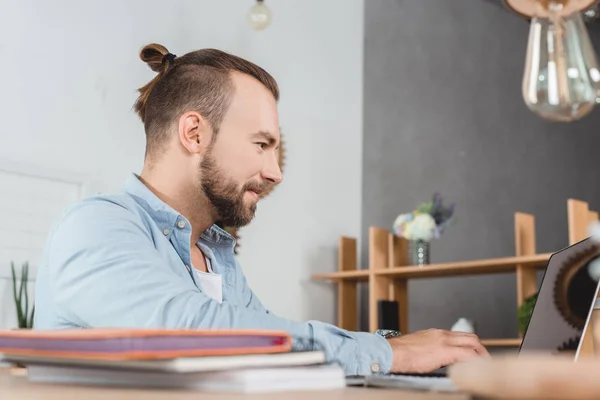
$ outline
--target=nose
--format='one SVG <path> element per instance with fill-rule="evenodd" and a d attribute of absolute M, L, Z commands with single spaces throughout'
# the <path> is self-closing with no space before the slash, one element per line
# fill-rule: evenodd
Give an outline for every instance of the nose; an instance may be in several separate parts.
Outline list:
<path fill-rule="evenodd" d="M 263 178 L 271 183 L 275 184 L 279 184 L 282 180 L 282 175 L 281 170 L 279 166 L 279 154 L 278 150 L 275 150 L 272 156 L 268 158 L 263 168 L 262 174 L 261 174 Z"/>

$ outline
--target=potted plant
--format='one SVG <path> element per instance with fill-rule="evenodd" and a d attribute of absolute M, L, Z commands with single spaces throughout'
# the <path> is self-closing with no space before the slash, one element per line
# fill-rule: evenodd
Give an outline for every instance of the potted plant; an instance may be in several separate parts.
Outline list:
<path fill-rule="evenodd" d="M 453 219 L 454 211 L 454 204 L 447 207 L 443 205 L 443 198 L 439 193 L 435 193 L 432 197 L 431 201 L 420 204 L 415 210 L 409 213 L 400 214 L 393 223 L 393 230 L 396 235 L 409 240 L 409 264 L 422 266 L 430 262 L 429 256 L 431 251 L 429 249 L 431 240 L 435 238 L 440 238 L 446 228 Z"/>
<path fill-rule="evenodd" d="M 29 268 L 28 262 L 26 262 L 22 265 L 21 270 L 20 277 L 17 279 L 14 263 L 11 262 L 12 283 L 13 289 L 13 296 L 15 304 L 18 322 L 18 329 L 31 329 L 33 326 L 33 322 L 35 310 L 35 306 L 32 302 L 31 312 L 29 309 L 29 296 L 27 287 Z"/>
<path fill-rule="evenodd" d="M 527 328 L 534 308 L 536 303 L 538 294 L 535 293 L 524 300 L 523 304 L 519 307 L 517 311 L 518 325 L 518 330 L 520 335 L 524 335 Z"/>

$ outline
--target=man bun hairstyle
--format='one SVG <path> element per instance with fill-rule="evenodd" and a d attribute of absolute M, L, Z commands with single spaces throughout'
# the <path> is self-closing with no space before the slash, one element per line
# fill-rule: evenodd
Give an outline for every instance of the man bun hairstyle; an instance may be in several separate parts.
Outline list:
<path fill-rule="evenodd" d="M 277 102 L 279 98 L 279 88 L 274 78 L 262 68 L 240 57 L 215 49 L 203 49 L 191 52 L 179 57 L 175 56 L 164 46 L 154 43 L 143 46 L 139 56 L 157 74 L 150 82 L 138 89 L 139 95 L 134 105 L 134 109 L 144 124 L 147 142 L 146 147 L 146 157 L 157 159 L 169 139 L 169 129 L 182 113 L 195 110 L 209 122 L 215 136 L 218 132 L 219 127 L 230 104 L 235 88 L 230 73 L 235 71 L 252 76 L 264 85 L 273 95 Z"/>

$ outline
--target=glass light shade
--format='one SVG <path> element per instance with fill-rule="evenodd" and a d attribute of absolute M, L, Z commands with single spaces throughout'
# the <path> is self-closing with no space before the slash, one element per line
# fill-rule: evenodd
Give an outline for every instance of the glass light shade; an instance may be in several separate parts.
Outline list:
<path fill-rule="evenodd" d="M 257 1 L 255 5 L 252 6 L 248 14 L 248 21 L 251 27 L 256 30 L 262 30 L 269 26 L 271 19 L 271 12 L 269 8 L 265 5 L 263 1 Z"/>
<path fill-rule="evenodd" d="M 532 17 L 531 22 L 524 75 L 522 85 L 523 96 L 526 104 L 533 112 L 546 119 L 565 122 L 576 120 L 588 114 L 596 103 L 600 78 L 596 56 L 580 12 L 575 12 L 563 17 L 550 8 L 550 18 Z"/>

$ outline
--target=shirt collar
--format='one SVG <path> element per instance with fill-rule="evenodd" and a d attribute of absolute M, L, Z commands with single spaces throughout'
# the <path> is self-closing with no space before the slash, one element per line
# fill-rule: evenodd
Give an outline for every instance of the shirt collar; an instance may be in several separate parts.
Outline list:
<path fill-rule="evenodd" d="M 159 198 L 140 180 L 139 176 L 135 174 L 131 174 L 127 179 L 124 185 L 123 190 L 133 198 L 151 217 L 161 229 L 173 229 L 178 221 L 184 219 L 189 224 L 185 217 L 164 202 Z M 229 233 L 215 225 L 211 225 L 206 231 L 202 233 L 201 238 L 211 243 L 233 247 L 235 244 L 235 240 Z"/>

